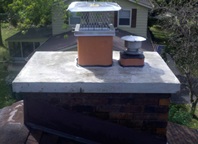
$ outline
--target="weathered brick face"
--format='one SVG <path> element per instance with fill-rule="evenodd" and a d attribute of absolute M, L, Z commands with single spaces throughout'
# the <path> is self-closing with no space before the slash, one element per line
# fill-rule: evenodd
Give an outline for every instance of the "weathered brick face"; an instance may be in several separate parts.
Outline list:
<path fill-rule="evenodd" d="M 58 94 L 50 93 L 52 94 L 44 93 L 46 94 L 38 93 L 29 93 L 25 100 L 30 102 L 35 101 L 44 102 L 59 108 L 83 114 L 88 116 L 95 117 L 99 119 L 104 120 L 141 131 L 144 131 L 160 135 L 160 136 L 165 137 L 166 133 L 166 129 L 168 117 L 168 111 L 170 100 L 170 94 L 87 94 L 83 93 L 79 94 Z"/>

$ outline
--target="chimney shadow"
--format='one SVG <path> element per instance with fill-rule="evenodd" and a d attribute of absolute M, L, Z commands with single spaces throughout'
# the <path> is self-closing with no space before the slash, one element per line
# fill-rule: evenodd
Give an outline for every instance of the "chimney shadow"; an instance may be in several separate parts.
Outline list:
<path fill-rule="evenodd" d="M 154 83 L 159 83 L 163 81 L 163 75 L 165 75 L 165 71 L 161 69 L 153 67 L 147 62 L 145 62 L 143 67 L 124 67 L 119 64 L 119 60 L 115 59 L 113 59 L 113 61 L 112 66 L 108 67 L 92 66 L 90 66 L 82 67 L 91 72 L 86 76 L 93 76 L 102 81 L 102 82 L 113 83 L 124 83 L 122 82 L 131 83 L 140 83 L 141 81 L 145 83 L 153 82 Z M 79 67 L 81 67 L 80 65 Z"/>

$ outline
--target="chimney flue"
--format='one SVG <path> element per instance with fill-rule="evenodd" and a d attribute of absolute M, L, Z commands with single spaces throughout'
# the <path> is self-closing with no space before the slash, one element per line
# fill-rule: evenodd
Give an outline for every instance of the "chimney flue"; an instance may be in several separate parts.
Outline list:
<path fill-rule="evenodd" d="M 146 39 L 142 37 L 138 36 L 134 36 L 130 35 L 129 36 L 125 36 L 121 38 L 124 40 L 125 48 L 126 46 L 127 50 L 120 52 L 120 58 L 119 62 L 121 66 L 127 66 L 125 67 L 130 66 L 128 67 L 132 66 L 139 67 L 144 66 L 144 57 L 143 52 L 138 49 L 140 49 L 142 45 L 142 41 L 145 41 Z"/>
<path fill-rule="evenodd" d="M 118 11 L 122 8 L 116 3 L 112 2 L 97 2 L 93 1 L 95 2 L 73 2 L 69 5 L 68 10 L 72 12 L 80 12 L 81 18 L 80 24 L 77 24 L 74 33 L 75 36 L 77 36 L 78 58 L 78 65 L 83 66 L 111 66 L 112 64 L 112 56 L 113 40 L 113 36 L 115 36 L 115 31 L 114 27 L 111 23 L 110 18 L 113 11 Z"/>

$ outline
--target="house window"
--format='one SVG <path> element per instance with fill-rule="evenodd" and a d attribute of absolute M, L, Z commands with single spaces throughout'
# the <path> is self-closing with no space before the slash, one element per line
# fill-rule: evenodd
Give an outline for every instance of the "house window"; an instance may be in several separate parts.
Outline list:
<path fill-rule="evenodd" d="M 9 46 L 10 54 L 11 57 L 22 57 L 21 47 L 20 42 L 9 42 Z"/>
<path fill-rule="evenodd" d="M 75 25 L 80 23 L 80 13 L 77 13 L 73 12 L 71 13 L 70 14 L 70 20 L 69 18 L 70 25 Z"/>
<path fill-rule="evenodd" d="M 11 56 L 13 58 L 25 58 L 29 56 L 34 50 L 40 46 L 40 42 L 9 42 L 10 57 Z"/>
<path fill-rule="evenodd" d="M 27 57 L 34 51 L 34 47 L 32 42 L 22 42 L 23 56 L 23 57 Z"/>
<path fill-rule="evenodd" d="M 118 22 L 119 26 L 130 26 L 131 18 L 131 11 L 129 10 L 120 10 L 119 13 Z"/>

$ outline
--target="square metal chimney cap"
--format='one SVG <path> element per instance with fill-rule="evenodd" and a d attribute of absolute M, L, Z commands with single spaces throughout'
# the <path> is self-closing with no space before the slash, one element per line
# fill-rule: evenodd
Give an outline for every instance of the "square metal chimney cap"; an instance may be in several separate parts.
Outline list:
<path fill-rule="evenodd" d="M 96 12 L 111 11 L 117 11 L 121 10 L 121 8 L 117 3 L 113 2 L 72 2 L 69 6 L 67 10 L 69 10 L 71 12 Z"/>

